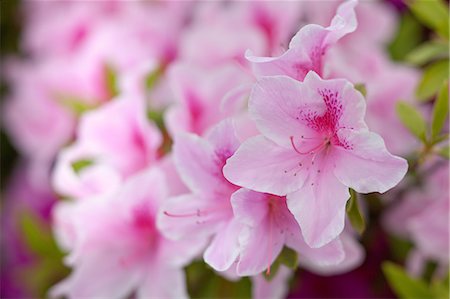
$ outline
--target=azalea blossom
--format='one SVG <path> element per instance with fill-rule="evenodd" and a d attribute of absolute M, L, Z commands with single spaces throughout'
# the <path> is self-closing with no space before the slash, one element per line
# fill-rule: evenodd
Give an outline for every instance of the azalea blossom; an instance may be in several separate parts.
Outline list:
<path fill-rule="evenodd" d="M 287 195 L 287 205 L 300 225 L 305 240 L 310 246 L 319 247 L 331 241 L 344 229 L 345 205 L 349 197 L 348 188 L 352 188 L 361 193 L 384 192 L 395 186 L 403 177 L 407 170 L 407 164 L 404 159 L 391 155 L 386 149 L 383 141 L 380 136 L 369 131 L 364 122 L 364 117 L 366 105 L 363 96 L 345 79 L 323 80 L 314 72 L 309 72 L 303 83 L 285 76 L 266 77 L 259 80 L 253 89 L 249 103 L 249 113 L 262 134 L 245 141 L 231 158 L 227 160 L 224 170 L 225 177 L 234 184 L 253 190 L 282 196 Z"/>
<path fill-rule="evenodd" d="M 239 223 L 233 219 L 233 213 L 230 199 L 232 194 L 239 188 L 229 182 L 223 177 L 222 168 L 226 161 L 235 151 L 240 144 L 234 133 L 231 122 L 225 121 L 220 123 L 203 139 L 196 135 L 183 133 L 176 136 L 174 144 L 174 162 L 181 178 L 191 192 L 168 199 L 162 207 L 158 220 L 158 227 L 168 237 L 176 240 L 194 236 L 204 238 L 214 237 L 204 254 L 204 260 L 215 269 L 221 271 L 227 270 L 235 260 L 239 252 L 237 229 L 241 228 Z"/>
<path fill-rule="evenodd" d="M 134 92 L 126 93 L 97 109 L 85 113 L 81 119 L 78 129 L 76 142 L 61 152 L 56 164 L 53 177 L 54 188 L 62 195 L 78 198 L 111 191 L 115 189 L 123 179 L 147 167 L 156 161 L 158 157 L 157 151 L 162 141 L 160 132 L 152 122 L 146 118 L 145 102 L 142 95 Z"/>
<path fill-rule="evenodd" d="M 336 265 L 343 261 L 346 256 L 339 238 L 320 248 L 310 248 L 303 239 L 300 228 L 294 217 L 288 209 L 286 203 L 286 198 L 244 189 L 240 189 L 232 195 L 231 200 L 235 217 L 238 222 L 242 223 L 243 227 L 239 233 L 239 238 L 240 254 L 237 262 L 237 266 L 236 270 L 238 275 L 248 276 L 258 274 L 265 270 L 269 274 L 271 265 L 281 252 L 285 245 L 299 253 L 299 260 L 304 261 L 321 266 Z"/>
<path fill-rule="evenodd" d="M 311 24 L 305 26 L 299 30 L 289 43 L 289 48 L 285 53 L 278 57 L 262 57 L 254 56 L 249 50 L 246 54 L 246 58 L 252 63 L 254 73 L 258 77 L 263 76 L 286 75 L 301 81 L 311 69 L 320 75 L 322 75 L 323 68 L 323 58 L 328 48 L 334 44 L 341 38 L 347 34 L 353 32 L 357 26 L 357 22 L 354 8 L 357 3 L 357 0 L 350 0 L 340 5 L 337 10 L 336 15 L 332 20 L 330 26 L 325 28 L 319 25 Z"/>
<path fill-rule="evenodd" d="M 99 198 L 92 198 L 90 200 L 59 203 L 54 212 L 56 236 L 62 247 L 70 253 L 65 260 L 67 265 L 73 267 L 72 274 L 53 288 L 51 293 L 54 297 L 64 295 L 73 298 L 88 297 L 123 298 L 135 293 L 137 298 L 154 298 L 158 297 L 183 298 L 187 297 L 184 274 L 182 267 L 198 254 L 204 245 L 198 240 L 171 241 L 161 235 L 155 223 L 159 207 L 165 199 L 167 190 L 164 175 L 155 167 L 129 178 L 115 195 Z"/>

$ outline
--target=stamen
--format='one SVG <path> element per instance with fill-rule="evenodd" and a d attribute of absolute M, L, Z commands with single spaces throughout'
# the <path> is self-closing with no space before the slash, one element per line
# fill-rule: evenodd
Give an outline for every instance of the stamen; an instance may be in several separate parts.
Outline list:
<path fill-rule="evenodd" d="M 298 149 L 296 145 L 295 146 L 294 137 L 292 136 L 290 136 L 290 141 L 293 148 L 297 153 L 302 154 L 300 155 L 312 154 L 317 150 L 318 150 L 327 143 L 326 142 L 326 141 L 318 145 L 306 152 L 302 152 Z"/>
<path fill-rule="evenodd" d="M 194 216 L 199 217 L 207 214 L 205 211 L 204 214 L 198 209 L 197 209 L 195 213 L 177 214 L 173 214 L 166 211 L 163 211 L 163 212 L 166 216 L 173 217 L 196 217 Z"/>
<path fill-rule="evenodd" d="M 271 265 L 273 245 L 272 243 L 273 241 L 273 236 L 272 219 L 271 202 L 269 202 L 269 247 L 268 266 L 267 270 L 266 271 L 266 275 L 268 276 L 270 275 Z"/>

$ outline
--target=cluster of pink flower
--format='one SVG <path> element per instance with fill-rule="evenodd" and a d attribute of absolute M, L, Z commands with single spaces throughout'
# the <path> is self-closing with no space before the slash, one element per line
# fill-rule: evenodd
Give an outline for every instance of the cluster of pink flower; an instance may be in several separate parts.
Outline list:
<path fill-rule="evenodd" d="M 284 248 L 289 248 L 299 254 L 299 266 L 324 275 L 348 271 L 362 263 L 364 252 L 352 227 L 346 223 L 346 204 L 350 196 L 349 187 L 359 193 L 385 192 L 396 186 L 406 174 L 408 167 L 406 160 L 390 153 L 405 156 L 417 142 L 397 120 L 394 107 L 398 99 L 411 100 L 419 77 L 417 70 L 390 62 L 383 48 L 392 33 L 394 17 L 388 6 L 376 2 L 361 3 L 351 0 L 343 3 L 326 2 L 148 2 L 28 2 L 25 6 L 27 19 L 22 46 L 30 57 L 8 61 L 7 73 L 13 92 L 5 107 L 5 123 L 17 147 L 27 159 L 27 177 L 36 186 L 51 186 L 63 199 L 53 208 L 53 227 L 58 244 L 68 253 L 64 261 L 74 272 L 52 289 L 53 296 L 121 298 L 134 292 L 138 298 L 187 296 L 183 268 L 201 255 L 209 266 L 229 279 L 252 276 L 254 297 L 278 297 L 286 292 L 291 270 L 282 266 L 270 282 L 263 278 Z M 446 168 L 437 179 L 430 177 L 429 189 L 421 189 L 386 216 L 386 227 L 411 237 L 418 245 L 414 260 L 432 257 L 448 266 L 448 199 L 436 200 L 436 181 L 448 186 L 448 173 Z M 354 87 L 363 84 L 368 93 L 365 97 Z"/>

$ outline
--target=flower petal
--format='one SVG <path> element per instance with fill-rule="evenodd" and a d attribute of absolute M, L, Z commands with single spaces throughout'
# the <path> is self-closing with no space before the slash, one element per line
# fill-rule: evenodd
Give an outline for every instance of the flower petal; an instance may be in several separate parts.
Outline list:
<path fill-rule="evenodd" d="M 287 148 L 292 148 L 291 145 L 290 137 L 302 135 L 314 138 L 317 133 L 299 121 L 299 112 L 304 106 L 315 107 L 319 110 L 324 106 L 322 99 L 318 97 L 313 97 L 305 92 L 310 92 L 301 83 L 285 76 L 277 76 L 275 77 L 266 77 L 259 80 L 255 85 L 252 91 L 249 102 L 249 110 L 250 116 L 255 122 L 262 134 L 276 143 Z"/>
<path fill-rule="evenodd" d="M 168 199 L 162 206 L 158 215 L 157 222 L 157 226 L 163 233 L 167 237 L 175 240 L 184 238 L 188 236 L 193 237 L 205 238 L 210 236 L 217 231 L 218 231 L 224 221 L 230 218 L 232 214 L 231 207 L 228 209 L 224 207 L 221 200 L 214 199 L 198 194 L 187 194 Z"/>
<path fill-rule="evenodd" d="M 179 268 L 173 268 L 166 265 L 158 266 L 153 264 L 148 270 L 146 278 L 141 282 L 137 291 L 137 299 L 160 298 L 189 298 L 186 288 L 185 275 L 183 270 Z"/>
<path fill-rule="evenodd" d="M 231 266 L 236 260 L 239 254 L 239 248 L 238 237 L 240 232 L 242 228 L 242 225 L 236 221 L 231 221 L 217 233 L 209 247 L 206 250 L 204 254 L 204 261 L 217 271 L 224 271 L 231 267 Z"/>
<path fill-rule="evenodd" d="M 226 178 L 236 185 L 260 192 L 265 192 L 282 196 L 299 189 L 303 184 L 308 175 L 307 169 L 299 164 L 303 162 L 306 166 L 306 160 L 311 158 L 308 156 L 299 156 L 295 151 L 278 146 L 271 141 L 260 135 L 260 136 L 253 137 L 244 142 L 232 157 L 228 159 L 223 171 Z"/>
<path fill-rule="evenodd" d="M 214 192 L 221 191 L 225 191 L 229 189 L 230 185 L 224 178 L 222 172 L 222 166 L 224 162 L 217 156 L 212 145 L 203 139 L 193 134 L 181 133 L 176 136 L 173 148 L 175 165 L 183 181 L 192 191 L 200 193 Z"/>
<path fill-rule="evenodd" d="M 305 240 L 308 245 L 314 248 L 320 247 L 328 243 L 337 237 L 342 231 L 344 227 L 345 217 L 345 205 L 350 196 L 347 187 L 340 182 L 334 175 L 325 161 L 321 161 L 322 167 L 319 173 L 316 171 L 299 191 L 287 195 L 287 204 L 289 209 L 295 217 L 301 228 Z"/>
<path fill-rule="evenodd" d="M 335 163 L 334 173 L 341 183 L 356 190 L 358 192 L 363 193 L 378 192 L 383 193 L 397 185 L 402 180 L 406 173 L 408 166 L 406 160 L 400 157 L 394 156 L 387 151 L 383 139 L 377 134 L 366 131 L 356 132 L 349 130 L 341 130 L 338 135 L 344 139 L 353 147 L 350 149 L 336 148 L 337 151 Z"/>

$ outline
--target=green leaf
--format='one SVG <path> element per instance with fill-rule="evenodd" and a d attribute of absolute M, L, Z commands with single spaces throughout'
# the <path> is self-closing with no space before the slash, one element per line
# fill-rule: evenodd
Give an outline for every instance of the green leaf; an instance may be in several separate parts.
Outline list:
<path fill-rule="evenodd" d="M 285 246 L 278 257 L 281 263 L 291 269 L 296 269 L 298 265 L 298 257 L 297 252 L 292 249 Z"/>
<path fill-rule="evenodd" d="M 426 123 L 424 119 L 420 113 L 416 108 L 405 102 L 399 101 L 396 107 L 397 114 L 402 122 L 406 128 L 408 128 L 411 133 L 424 142 L 426 142 Z"/>
<path fill-rule="evenodd" d="M 191 298 L 251 298 L 251 283 L 248 277 L 241 278 L 239 281 L 229 281 L 222 277 L 217 275 L 215 272 L 202 261 L 195 261 L 185 268 L 187 285 L 189 296 Z"/>
<path fill-rule="evenodd" d="M 152 121 L 155 122 L 158 127 L 158 128 L 162 129 L 164 126 L 164 111 L 152 110 L 148 110 L 147 113 L 147 119 Z"/>
<path fill-rule="evenodd" d="M 448 39 L 449 37 L 449 13 L 447 5 L 444 1 L 440 0 L 414 0 L 409 2 L 409 6 L 411 10 L 418 19 L 425 25 L 430 28 L 435 30 L 439 34 L 444 37 Z"/>
<path fill-rule="evenodd" d="M 267 281 L 271 281 L 276 275 L 281 265 L 284 265 L 289 268 L 295 270 L 298 266 L 298 256 L 296 251 L 285 246 L 270 267 L 267 272 L 262 274 Z"/>
<path fill-rule="evenodd" d="M 350 194 L 350 198 L 347 202 L 346 207 L 346 211 L 351 224 L 354 229 L 360 234 L 364 232 L 366 224 L 363 216 L 359 208 L 357 197 L 357 193 L 352 189 L 349 189 Z"/>
<path fill-rule="evenodd" d="M 449 99 L 448 90 L 449 86 L 447 81 L 442 87 L 440 91 L 436 101 L 434 105 L 432 120 L 432 131 L 431 129 L 432 137 L 433 141 L 439 134 L 445 123 L 449 109 Z"/>
<path fill-rule="evenodd" d="M 388 47 L 391 57 L 395 60 L 403 60 L 405 56 L 418 46 L 422 41 L 424 29 L 420 24 L 410 13 L 407 12 L 402 15 L 397 32 L 394 38 Z"/>
<path fill-rule="evenodd" d="M 406 56 L 406 62 L 415 65 L 422 65 L 436 59 L 444 58 L 448 58 L 448 54 L 449 48 L 448 43 L 446 43 L 435 41 L 431 41 L 425 43 L 414 49 Z"/>
<path fill-rule="evenodd" d="M 394 292 L 401 298 L 409 299 L 410 298 L 433 298 L 433 295 L 424 281 L 416 279 L 411 278 L 401 267 L 391 262 L 384 262 L 382 265 L 382 270 Z"/>
<path fill-rule="evenodd" d="M 450 160 L 450 147 L 448 146 L 446 146 L 444 147 L 438 150 L 440 151 L 438 152 L 440 156 L 446 159 Z"/>
<path fill-rule="evenodd" d="M 63 106 L 67 108 L 77 116 L 80 116 L 86 112 L 94 109 L 97 108 L 97 105 L 89 104 L 88 103 L 92 102 L 96 102 L 68 95 L 60 94 L 59 94 L 55 96 L 57 98 L 59 103 Z"/>
<path fill-rule="evenodd" d="M 410 250 L 414 248 L 414 244 L 411 241 L 396 235 L 389 235 L 389 248 L 392 255 L 396 260 L 401 261 L 405 261 L 407 257 L 410 252 Z"/>
<path fill-rule="evenodd" d="M 434 63 L 428 66 L 424 71 L 421 81 L 418 86 L 416 90 L 416 94 L 419 100 L 425 100 L 429 99 L 438 92 L 442 85 L 449 77 L 449 61 L 448 59 L 442 60 Z"/>
<path fill-rule="evenodd" d="M 438 280 L 433 280 L 431 283 L 431 290 L 434 294 L 435 299 L 436 298 L 449 298 L 450 293 L 449 288 L 450 284 L 449 279 L 449 272 L 446 277 L 444 279 Z"/>
<path fill-rule="evenodd" d="M 78 174 L 82 171 L 81 170 L 92 165 L 93 163 L 93 161 L 88 159 L 83 159 L 76 161 L 72 163 L 72 167 L 75 173 Z"/>
<path fill-rule="evenodd" d="M 364 83 L 358 83 L 354 85 L 354 88 L 360 92 L 365 98 L 367 94 L 367 90 L 366 87 Z"/>
<path fill-rule="evenodd" d="M 161 77 L 164 72 L 164 68 L 161 66 L 158 67 L 146 77 L 146 87 L 149 91 L 150 90 L 154 87 Z"/>
<path fill-rule="evenodd" d="M 117 75 L 115 70 L 111 65 L 107 64 L 105 66 L 105 71 L 106 87 L 108 91 L 110 98 L 113 98 L 119 94 L 117 78 Z"/>
<path fill-rule="evenodd" d="M 51 229 L 39 217 L 28 210 L 24 210 L 19 216 L 19 223 L 23 238 L 25 243 L 30 250 L 41 257 L 49 257 L 51 256 L 59 258 L 63 256 L 62 255 L 53 239 Z"/>

